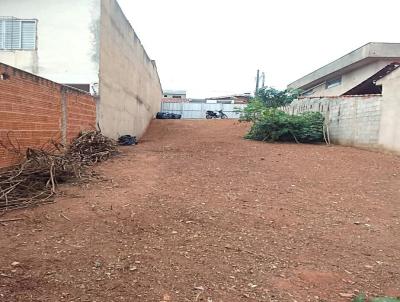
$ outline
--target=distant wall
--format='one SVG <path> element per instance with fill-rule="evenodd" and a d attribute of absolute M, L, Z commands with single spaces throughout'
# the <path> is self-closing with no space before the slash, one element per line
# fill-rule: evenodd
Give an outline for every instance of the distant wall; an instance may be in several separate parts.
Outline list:
<path fill-rule="evenodd" d="M 106 135 L 115 138 L 120 135 L 129 134 L 141 137 L 156 112 L 160 110 L 160 102 L 162 95 L 162 90 L 155 63 L 151 61 L 140 41 L 115 0 L 101 0 L 100 42 L 100 98 L 98 104 L 98 120 L 101 128 Z"/>
<path fill-rule="evenodd" d="M 216 112 L 221 110 L 231 119 L 237 119 L 241 116 L 237 109 L 244 109 L 248 104 L 224 104 L 220 103 L 216 104 L 202 103 L 178 102 L 162 102 L 161 107 L 161 112 L 166 112 L 180 114 L 182 119 L 206 119 L 206 111 L 210 110 Z"/>
<path fill-rule="evenodd" d="M 27 147 L 39 148 L 45 145 L 51 140 L 68 142 L 82 130 L 95 128 L 96 120 L 96 107 L 94 99 L 88 94 L 56 83 L 0 63 L 0 72 L 4 79 L 0 81 L 0 141 L 5 144 L 7 149 L 11 148 L 11 144 L 20 149 L 23 154 Z M 20 157 L 0 146 L 0 168 L 11 165 L 19 161 Z"/>
<path fill-rule="evenodd" d="M 333 143 L 356 146 L 373 147 L 379 147 L 379 142 L 382 107 L 384 101 L 382 96 L 378 95 L 369 95 L 365 96 L 357 96 L 310 98 L 303 98 L 296 100 L 284 110 L 292 114 L 297 114 L 305 112 L 320 112 L 324 115 L 329 127 L 330 138 Z"/>

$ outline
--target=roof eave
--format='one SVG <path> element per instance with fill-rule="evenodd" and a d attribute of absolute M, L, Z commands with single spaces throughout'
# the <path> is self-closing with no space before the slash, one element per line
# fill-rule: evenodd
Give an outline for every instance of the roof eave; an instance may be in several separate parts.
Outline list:
<path fill-rule="evenodd" d="M 369 43 L 324 66 L 289 84 L 287 88 L 302 89 L 307 89 L 319 84 L 328 78 L 342 74 L 365 64 L 382 59 L 398 59 L 400 56 L 400 43 Z"/>

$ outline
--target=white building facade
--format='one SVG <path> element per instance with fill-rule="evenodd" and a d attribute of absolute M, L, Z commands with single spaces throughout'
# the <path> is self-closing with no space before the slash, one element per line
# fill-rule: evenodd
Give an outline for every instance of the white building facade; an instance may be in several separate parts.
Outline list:
<path fill-rule="evenodd" d="M 102 131 L 108 136 L 116 138 L 120 135 L 131 134 L 140 137 L 144 132 L 150 121 L 160 109 L 160 102 L 162 95 L 162 89 L 155 62 L 149 58 L 140 40 L 123 13 L 116 0 L 0 0 L 0 62 L 1 62 L 59 83 L 69 85 L 92 93 L 97 96 L 97 121 Z"/>
<path fill-rule="evenodd" d="M 82 88 L 99 83 L 99 39 L 100 4 L 99 0 L 78 0 L 62 1 L 37 0 L 33 1 L 25 0 L 0 0 L 0 62 L 4 63 L 63 84 L 80 84 Z"/>
<path fill-rule="evenodd" d="M 382 149 L 400 154 L 400 43 L 368 43 L 360 48 L 313 72 L 288 85 L 288 88 L 303 89 L 303 96 L 284 108 L 286 112 L 292 114 L 300 114 L 306 112 L 321 112 L 325 118 L 325 126 L 332 142 L 345 145 Z"/>
<path fill-rule="evenodd" d="M 287 88 L 294 89 L 300 89 L 304 96 L 320 97 L 325 96 L 355 95 L 378 94 L 382 92 L 380 88 L 375 85 L 375 81 L 384 75 L 388 71 L 393 70 L 393 65 L 400 62 L 400 43 L 369 43 L 361 47 L 326 65 L 289 84 Z"/>

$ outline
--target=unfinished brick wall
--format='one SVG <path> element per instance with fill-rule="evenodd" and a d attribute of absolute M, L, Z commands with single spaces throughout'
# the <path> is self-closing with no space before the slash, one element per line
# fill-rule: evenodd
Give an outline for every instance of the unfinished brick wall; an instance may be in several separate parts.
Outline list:
<path fill-rule="evenodd" d="M 96 125 L 96 104 L 94 99 L 90 95 L 81 93 L 67 93 L 67 127 L 66 134 L 67 142 L 70 142 L 81 130 L 86 129 L 95 129 Z"/>
<path fill-rule="evenodd" d="M 29 147 L 39 148 L 52 140 L 64 142 L 68 142 L 82 130 L 95 128 L 96 118 L 96 106 L 93 97 L 85 93 L 53 82 L 0 63 L 0 140 L 6 148 L 0 146 L 0 168 L 14 164 L 20 160 L 20 156 L 9 151 L 15 147 L 23 153 Z"/>

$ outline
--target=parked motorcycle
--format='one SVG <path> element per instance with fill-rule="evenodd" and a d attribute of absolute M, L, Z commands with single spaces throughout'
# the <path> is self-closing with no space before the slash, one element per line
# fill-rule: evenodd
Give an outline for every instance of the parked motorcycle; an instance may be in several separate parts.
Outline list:
<path fill-rule="evenodd" d="M 212 119 L 214 118 L 219 119 L 217 118 L 226 119 L 229 117 L 222 111 L 224 110 L 219 110 L 217 113 L 213 111 L 209 110 L 210 111 L 206 111 L 206 118 L 208 119 Z"/>

